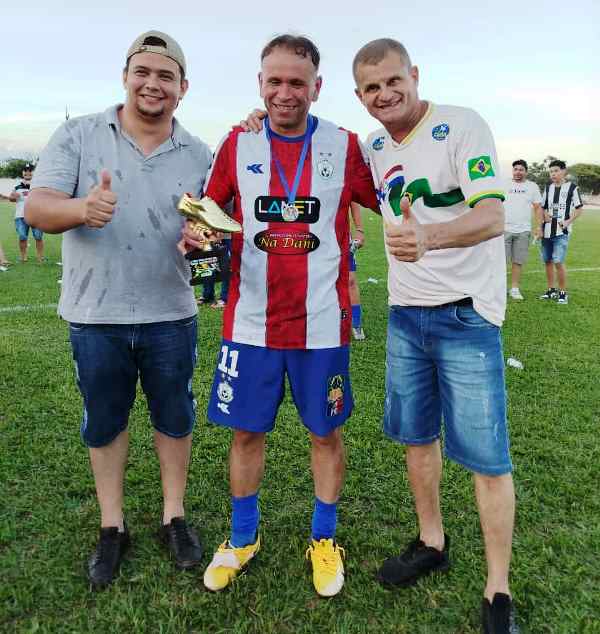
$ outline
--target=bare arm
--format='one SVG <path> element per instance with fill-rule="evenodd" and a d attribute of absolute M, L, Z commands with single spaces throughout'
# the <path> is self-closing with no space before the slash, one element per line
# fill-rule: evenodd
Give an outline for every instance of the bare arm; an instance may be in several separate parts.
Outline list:
<path fill-rule="evenodd" d="M 504 208 L 500 200 L 495 198 L 487 198 L 476 203 L 472 209 L 455 220 L 448 222 L 425 225 L 427 238 L 428 250 L 433 250 L 458 247 L 469 247 L 503 234 L 504 228 Z"/>
<path fill-rule="evenodd" d="M 533 203 L 534 219 L 535 223 L 534 236 L 541 237 L 542 230 L 542 226 L 544 222 L 544 211 L 542 208 L 540 203 Z"/>
<path fill-rule="evenodd" d="M 47 233 L 54 234 L 63 232 L 83 224 L 91 228 L 101 228 L 111 221 L 117 199 L 111 188 L 111 177 L 107 171 L 103 170 L 101 174 L 101 181 L 100 185 L 93 187 L 85 198 L 71 198 L 68 194 L 49 188 L 37 188 L 31 191 L 27 199 L 25 207 L 25 219 L 27 223 Z"/>
<path fill-rule="evenodd" d="M 83 219 L 85 203 L 85 199 L 73 198 L 62 192 L 47 188 L 40 188 L 31 191 L 26 202 L 25 213 L 25 219 L 27 223 L 47 233 L 54 234 L 60 233 L 83 224 Z"/>
<path fill-rule="evenodd" d="M 563 222 L 563 229 L 569 227 L 583 212 L 583 207 L 578 207 L 580 208 L 574 209 L 569 218 Z"/>
<path fill-rule="evenodd" d="M 364 231 L 362 221 L 361 208 L 358 203 L 352 202 L 350 208 L 350 212 L 352 219 L 352 223 L 354 227 L 353 236 L 354 240 L 358 240 L 359 248 L 363 246 L 364 242 Z"/>
<path fill-rule="evenodd" d="M 403 220 L 401 224 L 395 225 L 386 224 L 386 242 L 390 252 L 397 260 L 412 262 L 419 260 L 427 251 L 460 247 L 469 247 L 502 234 L 504 229 L 504 209 L 501 201 L 495 198 L 488 198 L 480 201 L 469 211 L 453 221 L 421 225 L 411 212 L 407 197 L 401 203 L 403 214 Z"/>

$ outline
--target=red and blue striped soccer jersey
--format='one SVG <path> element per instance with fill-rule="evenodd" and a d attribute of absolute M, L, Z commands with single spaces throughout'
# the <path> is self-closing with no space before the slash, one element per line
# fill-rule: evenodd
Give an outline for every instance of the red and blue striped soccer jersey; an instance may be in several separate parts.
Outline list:
<path fill-rule="evenodd" d="M 207 183 L 206 194 L 222 206 L 233 200 L 233 217 L 243 225 L 243 234 L 233 234 L 229 296 L 223 323 L 223 338 L 237 342 L 282 349 L 331 348 L 349 343 L 351 322 L 348 277 L 349 226 L 348 209 L 351 201 L 377 210 L 377 200 L 368 163 L 357 136 L 326 121 L 311 118 L 315 125 L 296 196 L 296 209 L 286 209 L 286 191 L 274 162 L 271 149 L 279 161 L 288 183 L 293 182 L 305 137 L 288 138 L 271 133 L 271 145 L 264 129 L 259 135 L 234 128 L 219 145 Z"/>

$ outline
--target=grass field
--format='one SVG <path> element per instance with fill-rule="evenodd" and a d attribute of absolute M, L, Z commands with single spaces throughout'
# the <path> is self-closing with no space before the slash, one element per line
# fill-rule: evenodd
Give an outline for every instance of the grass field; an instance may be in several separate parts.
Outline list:
<path fill-rule="evenodd" d="M 179 573 L 166 558 L 154 537 L 161 514 L 160 484 L 145 403 L 138 398 L 130 419 L 131 447 L 126 483 L 126 517 L 135 542 L 117 583 L 105 593 L 90 593 L 83 567 L 97 537 L 98 514 L 87 455 L 78 435 L 81 401 L 75 385 L 66 324 L 56 317 L 61 237 L 47 236 L 48 262 L 38 266 L 34 259 L 0 275 L 0 629 L 7 632 L 316 633 L 473 633 L 479 631 L 479 604 L 484 581 L 484 557 L 470 474 L 451 463 L 444 464 L 443 509 L 447 531 L 452 539 L 452 569 L 444 576 L 434 576 L 405 591 L 386 591 L 373 580 L 376 566 L 414 537 L 416 528 L 401 447 L 386 440 L 381 433 L 386 315 L 386 277 L 379 218 L 366 219 L 367 245 L 358 258 L 367 341 L 353 345 L 352 357 L 356 410 L 347 427 L 348 477 L 340 508 L 338 540 L 347 550 L 347 582 L 342 594 L 330 601 L 316 598 L 303 557 L 309 533 L 312 498 L 308 440 L 288 399 L 281 409 L 277 428 L 268 441 L 267 470 L 261 496 L 264 548 L 254 565 L 231 590 L 216 596 L 202 589 L 201 572 Z M 563 306 L 534 299 L 546 287 L 541 265 L 533 252 L 521 286 L 527 301 L 509 304 L 504 333 L 505 354 L 522 360 L 525 370 L 507 369 L 509 410 L 518 504 L 511 583 L 524 632 L 558 634 L 600 632 L 600 386 L 598 378 L 600 343 L 600 213 L 589 212 L 579 222 L 569 252 L 571 304 Z M 205 407 L 220 336 L 220 314 L 204 307 L 200 316 L 200 358 L 194 385 L 199 404 L 187 501 L 187 515 L 200 530 L 206 549 L 205 564 L 229 530 L 227 463 L 229 433 L 206 424 Z M 17 260 L 11 204 L 0 204 L 0 238 L 10 260 Z"/>

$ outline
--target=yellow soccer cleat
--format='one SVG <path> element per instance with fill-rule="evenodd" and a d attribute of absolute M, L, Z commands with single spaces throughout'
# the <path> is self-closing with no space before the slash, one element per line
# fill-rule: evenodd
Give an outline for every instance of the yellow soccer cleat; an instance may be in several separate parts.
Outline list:
<path fill-rule="evenodd" d="M 243 547 L 237 548 L 230 546 L 228 541 L 223 542 L 219 547 L 212 560 L 205 572 L 203 580 L 206 588 L 212 591 L 218 591 L 222 590 L 232 583 L 235 578 L 248 564 L 260 549 L 260 537 L 257 537 L 256 543 Z"/>
<path fill-rule="evenodd" d="M 313 571 L 313 582 L 315 589 L 320 596 L 327 597 L 335 596 L 342 589 L 344 582 L 344 566 L 342 561 L 345 557 L 345 550 L 334 543 L 333 539 L 322 539 L 318 542 L 313 539 L 311 544 L 306 552 L 306 558 L 311 560 Z"/>
<path fill-rule="evenodd" d="M 194 223 L 198 225 L 198 232 L 202 229 L 228 233 L 236 233 L 242 231 L 242 226 L 223 211 L 211 198 L 206 196 L 201 199 L 194 198 L 191 194 L 186 193 L 182 196 L 177 207 L 179 212 Z"/>

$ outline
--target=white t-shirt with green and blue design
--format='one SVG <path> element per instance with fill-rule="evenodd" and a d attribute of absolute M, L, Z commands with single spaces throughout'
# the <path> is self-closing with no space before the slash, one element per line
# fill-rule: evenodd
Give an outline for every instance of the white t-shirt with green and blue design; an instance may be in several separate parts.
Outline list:
<path fill-rule="evenodd" d="M 475 111 L 465 108 L 429 104 L 426 113 L 411 133 L 400 143 L 395 142 L 384 128 L 369 135 L 366 145 L 383 217 L 387 223 L 402 223 L 400 200 L 405 195 L 409 196 L 414 217 L 423 224 L 451 221 L 470 210 L 476 203 L 485 198 L 498 198 L 504 201 L 504 189 L 500 178 L 494 140 L 487 124 Z M 499 326 L 503 323 L 506 305 L 505 253 L 503 236 L 499 236 L 471 247 L 430 250 L 417 262 L 399 262 L 386 251 L 389 265 L 388 284 L 390 305 L 413 306 L 436 306 L 471 296 L 475 308 L 485 319 Z"/>

